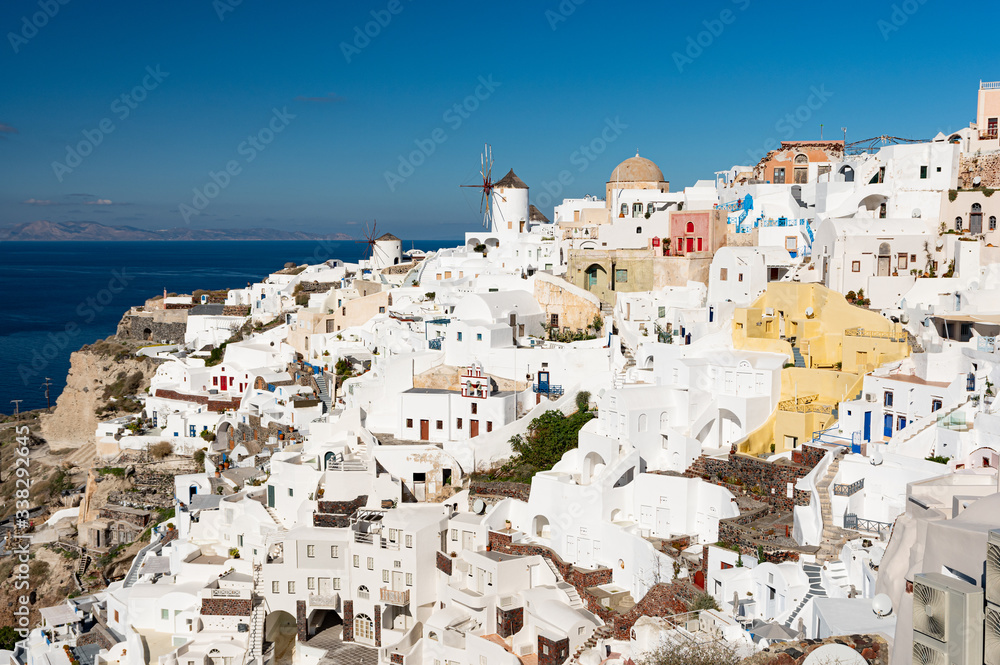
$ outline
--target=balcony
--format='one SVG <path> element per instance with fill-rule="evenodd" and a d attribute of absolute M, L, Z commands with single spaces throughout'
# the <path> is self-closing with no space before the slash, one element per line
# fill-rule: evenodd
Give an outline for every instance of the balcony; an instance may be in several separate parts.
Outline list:
<path fill-rule="evenodd" d="M 340 605 L 340 598 L 338 593 L 335 592 L 331 594 L 310 594 L 308 599 L 310 606 L 316 608 L 327 608 L 338 609 Z"/>
<path fill-rule="evenodd" d="M 409 605 L 410 592 L 409 589 L 402 591 L 398 591 L 385 588 L 380 588 L 380 601 L 388 605 L 402 607 Z"/>

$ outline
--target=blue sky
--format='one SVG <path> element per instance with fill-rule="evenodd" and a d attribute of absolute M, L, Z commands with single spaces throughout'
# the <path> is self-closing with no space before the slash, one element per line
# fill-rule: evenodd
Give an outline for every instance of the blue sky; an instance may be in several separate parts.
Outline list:
<path fill-rule="evenodd" d="M 978 81 L 1000 79 L 1000 45 L 996 40 L 956 38 L 950 27 L 962 22 L 951 4 L 927 1 L 814 3 L 723 0 L 683 3 L 576 0 L 491 3 L 433 2 L 422 0 L 263 2 L 259 0 L 180 0 L 168 3 L 68 0 L 11 0 L 0 6 L 0 164 L 0 226 L 42 219 L 125 224 L 150 228 L 260 226 L 358 235 L 366 220 L 406 238 L 453 238 L 481 223 L 478 194 L 458 185 L 476 182 L 483 142 L 492 143 L 497 179 L 513 167 L 549 216 L 553 199 L 602 193 L 612 168 L 637 151 L 658 163 L 675 190 L 761 153 L 769 140 L 818 138 L 822 122 L 825 137 L 856 140 L 882 134 L 923 139 L 974 121 Z"/>

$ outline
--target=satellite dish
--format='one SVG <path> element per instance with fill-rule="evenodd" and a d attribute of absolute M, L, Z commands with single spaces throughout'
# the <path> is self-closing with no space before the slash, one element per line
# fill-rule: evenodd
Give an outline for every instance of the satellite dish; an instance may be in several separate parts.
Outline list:
<path fill-rule="evenodd" d="M 912 212 L 912 218 L 921 218 L 922 214 L 921 210 L 919 208 L 915 208 Z"/>
<path fill-rule="evenodd" d="M 905 313 L 901 313 L 899 318 L 901 323 L 903 324 L 907 324 L 909 322 L 909 318 L 907 314 L 904 312 Z"/>
<path fill-rule="evenodd" d="M 881 593 L 874 597 L 872 607 L 873 612 L 880 618 L 888 616 L 892 613 L 892 603 L 890 598 L 887 594 Z"/>
<path fill-rule="evenodd" d="M 481 515 L 485 513 L 486 507 L 486 503 L 481 499 L 478 498 L 473 501 L 472 509 L 475 514 Z"/>
<path fill-rule="evenodd" d="M 812 318 L 814 314 L 814 310 L 811 306 L 806 308 L 805 313 L 806 317 L 808 318 Z"/>
<path fill-rule="evenodd" d="M 974 187 L 978 187 L 981 183 L 981 177 L 976 175 L 973 179 L 973 183 Z"/>
<path fill-rule="evenodd" d="M 883 457 L 879 449 L 876 447 L 873 451 L 871 455 L 871 465 L 876 466 L 881 465 L 883 461 Z"/>

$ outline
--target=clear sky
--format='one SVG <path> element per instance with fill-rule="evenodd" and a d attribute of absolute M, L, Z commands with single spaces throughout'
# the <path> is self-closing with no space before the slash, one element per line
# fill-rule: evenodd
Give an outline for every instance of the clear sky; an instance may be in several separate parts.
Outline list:
<path fill-rule="evenodd" d="M 263 226 L 358 235 L 366 220 L 406 238 L 451 238 L 481 223 L 478 193 L 458 186 L 476 182 L 483 143 L 492 143 L 497 180 L 511 167 L 531 188 L 531 198 L 551 217 L 552 199 L 602 193 L 613 166 L 638 151 L 658 164 L 675 190 L 735 164 L 753 163 L 772 139 L 817 139 L 824 123 L 824 137 L 857 140 L 882 134 L 924 139 L 974 121 L 978 82 L 1000 79 L 1000 43 L 973 29 L 979 20 L 973 10 L 933 0 L 822 3 L 709 0 L 702 2 L 613 2 L 578 0 L 484 3 L 409 0 L 266 2 L 262 0 L 179 0 L 161 3 L 109 0 L 8 0 L 0 6 L 0 226 L 42 219 L 163 228 L 177 226 Z"/>

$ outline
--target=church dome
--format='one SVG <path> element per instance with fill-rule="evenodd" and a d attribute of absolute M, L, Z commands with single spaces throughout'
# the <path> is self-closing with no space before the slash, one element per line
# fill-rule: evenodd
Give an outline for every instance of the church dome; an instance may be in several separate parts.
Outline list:
<path fill-rule="evenodd" d="M 612 173 L 609 182 L 663 182 L 664 178 L 662 172 L 656 164 L 650 160 L 640 157 L 637 152 L 636 156 L 625 160 L 616 167 Z"/>

